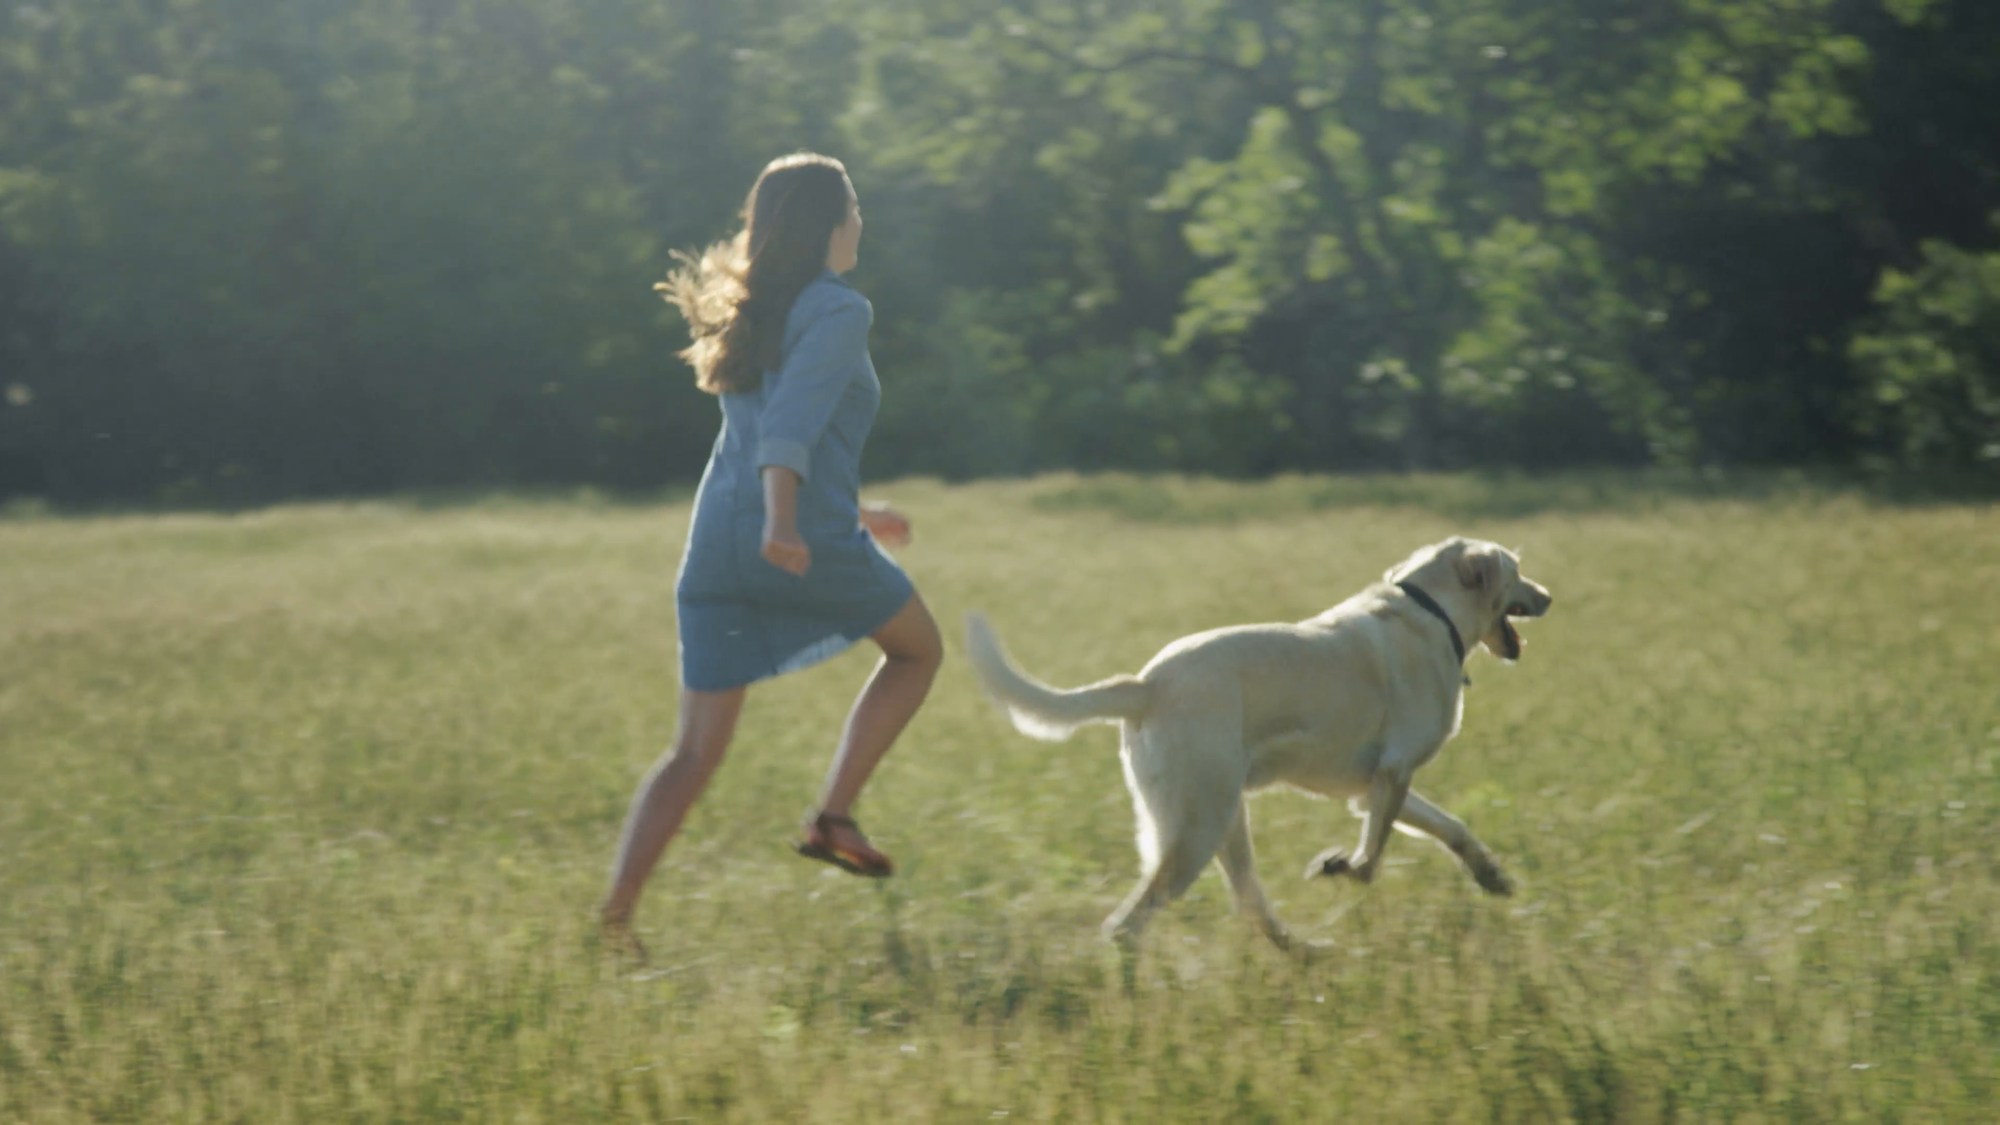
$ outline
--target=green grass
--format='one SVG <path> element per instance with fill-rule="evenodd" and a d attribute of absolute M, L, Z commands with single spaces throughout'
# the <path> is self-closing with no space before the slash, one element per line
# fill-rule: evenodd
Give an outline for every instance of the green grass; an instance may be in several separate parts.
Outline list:
<path fill-rule="evenodd" d="M 1056 477 L 959 488 L 911 481 L 876 490 L 915 517 L 919 540 L 902 555 L 947 630 L 954 660 L 858 811 L 903 870 L 885 885 L 849 879 L 786 851 L 868 659 L 860 651 L 753 692 L 733 754 L 656 877 L 639 919 L 656 965 L 638 974 L 596 954 L 589 925 L 627 797 L 675 720 L 672 581 L 686 508 L 502 500 L 440 510 L 393 504 L 308 506 L 244 514 L 0 519 L 0 1120 L 326 1122 L 1220 1120 L 1991 1120 L 2000 1098 L 2000 517 L 1990 504 L 1894 505 L 1798 482 L 1729 494 L 1625 478 L 1200 481 Z M 1374 887 L 1298 880 L 1305 859 L 1356 832 L 1343 807 L 1281 792 L 1253 803 L 1264 878 L 1292 926 L 1342 949 L 1300 966 L 1233 917 L 1213 873 L 1161 919 L 1128 964 L 1095 931 L 1135 875 L 1130 810 L 1107 727 L 1052 746 L 1013 734 L 956 657 L 961 613 L 984 608 L 1025 667 L 1058 684 L 1134 669 L 1176 635 L 1229 622 L 1302 618 L 1349 594 L 1420 544 L 1458 531 L 1525 548 L 1527 571 L 1558 595 L 1516 668 L 1475 656 L 1464 732 L 1417 780 L 1492 846 L 1520 885 L 1512 900 L 1485 899 L 1436 847 L 1400 838 Z"/>

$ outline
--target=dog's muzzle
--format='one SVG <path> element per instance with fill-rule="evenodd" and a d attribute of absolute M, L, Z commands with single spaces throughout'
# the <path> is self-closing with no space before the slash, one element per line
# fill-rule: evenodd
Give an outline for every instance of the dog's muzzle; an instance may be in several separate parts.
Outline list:
<path fill-rule="evenodd" d="M 1512 619 L 1527 619 L 1544 616 L 1552 604 L 1552 596 L 1539 588 L 1535 591 L 1539 596 L 1529 600 L 1518 600 L 1508 604 L 1497 624 L 1502 637 L 1504 658 L 1510 661 L 1518 660 L 1526 643 L 1512 623 Z"/>

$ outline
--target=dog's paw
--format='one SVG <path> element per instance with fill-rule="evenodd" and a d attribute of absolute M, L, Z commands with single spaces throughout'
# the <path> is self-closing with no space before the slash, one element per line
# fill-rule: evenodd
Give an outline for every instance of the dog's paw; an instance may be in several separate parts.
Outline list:
<path fill-rule="evenodd" d="M 1319 854 L 1307 865 L 1304 875 L 1308 879 L 1328 876 L 1352 875 L 1355 871 L 1349 852 L 1342 847 L 1332 847 Z"/>

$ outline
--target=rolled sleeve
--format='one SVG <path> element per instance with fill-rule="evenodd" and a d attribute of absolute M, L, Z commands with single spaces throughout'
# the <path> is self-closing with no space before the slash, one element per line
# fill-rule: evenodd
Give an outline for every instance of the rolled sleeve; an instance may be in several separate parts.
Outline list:
<path fill-rule="evenodd" d="M 769 384 L 759 419 L 755 466 L 759 472 L 767 465 L 778 465 L 795 471 L 803 481 L 810 478 L 811 453 L 851 380 L 863 366 L 872 311 L 865 300 L 854 294 L 854 300 L 840 303 L 813 321 L 787 352 L 782 367 Z"/>
<path fill-rule="evenodd" d="M 810 451 L 808 447 L 791 439 L 766 436 L 759 441 L 756 453 L 756 463 L 759 473 L 765 466 L 780 466 L 794 471 L 802 481 L 809 478 Z"/>

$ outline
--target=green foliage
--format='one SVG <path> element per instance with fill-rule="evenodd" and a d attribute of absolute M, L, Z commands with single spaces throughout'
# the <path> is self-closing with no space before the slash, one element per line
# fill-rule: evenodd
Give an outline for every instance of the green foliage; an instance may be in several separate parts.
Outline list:
<path fill-rule="evenodd" d="M 1637 375 L 1637 352 L 1658 327 L 1622 290 L 1599 242 L 1560 224 L 1545 229 L 1508 218 L 1468 249 L 1461 275 L 1478 296 L 1481 317 L 1456 338 L 1441 362 L 1444 392 L 1502 426 L 1513 426 L 1541 441 L 1546 412 L 1556 403 L 1574 402 L 1579 389 L 1603 413 L 1604 423 L 1630 440 L 1641 441 L 1653 460 L 1669 464 L 1686 463 L 1697 453 L 1685 418 L 1656 384 Z"/>
<path fill-rule="evenodd" d="M 1601 3 L 1596 0 L 1030 0 L 1004 7 L 947 0 L 373 1 L 357 4 L 115 0 L 95 5 L 23 5 L 0 19 L 0 493 L 45 491 L 68 501 L 222 502 L 429 487 L 597 485 L 642 490 L 698 471 L 717 416 L 672 358 L 681 330 L 650 292 L 669 254 L 723 236 L 757 167 L 790 148 L 832 149 L 853 168 L 872 219 L 858 282 L 878 305 L 875 353 L 890 392 L 875 469 L 967 476 L 1063 466 L 1197 469 L 1234 474 L 1310 468 L 1817 460 L 1962 446 L 1923 411 L 1883 403 L 1926 365 L 1903 311 L 1870 314 L 1869 291 L 1883 276 L 1944 277 L 1943 255 L 1988 253 L 2000 183 L 1999 9 L 1970 0 Z M 1977 368 L 1979 349 L 1939 335 L 1932 350 Z M 1965 464 L 1962 454 L 1909 453 L 1908 465 Z"/>
<path fill-rule="evenodd" d="M 1870 430 L 1892 442 L 1894 455 L 1911 468 L 2000 470 L 2000 253 L 1975 253 L 1933 241 L 1923 246 L 1923 264 L 1913 272 L 1886 271 L 1876 292 L 1879 314 L 1854 337 L 1851 354 L 1869 380 L 1862 413 Z"/>
<path fill-rule="evenodd" d="M 1252 116 L 1241 150 L 1226 164 L 1197 158 L 1177 171 L 1151 206 L 1190 212 L 1181 232 L 1197 256 L 1221 263 L 1187 287 L 1186 309 L 1177 321 L 1173 344 L 1181 349 L 1205 334 L 1242 334 L 1266 315 L 1273 303 L 1294 293 L 1301 284 L 1324 281 L 1350 271 L 1336 234 L 1317 229 L 1316 219 L 1333 201 L 1317 198 L 1310 186 L 1311 168 L 1297 153 L 1285 112 L 1267 105 Z"/>
<path fill-rule="evenodd" d="M 1691 460 L 1713 455 L 1714 403 L 1757 397 L 1714 394 L 1704 383 L 1702 349 L 1665 311 L 1709 302 L 1704 281 L 1676 263 L 1685 246 L 1634 251 L 1621 225 L 1667 228 L 1676 220 L 1633 206 L 1661 184 L 1712 190 L 1747 162 L 1795 159 L 1784 146 L 1865 132 L 1855 88 L 1871 53 L 1828 0 L 1774 8 L 1693 0 L 1608 16 L 1596 7 L 1467 0 L 1440 8 L 1375 0 L 1306 6 L 1247 3 L 1033 4 L 980 19 L 918 3 L 895 5 L 903 39 L 880 58 L 931 60 L 926 98 L 871 105 L 877 135 L 895 138 L 894 158 L 961 184 L 1006 173 L 1011 145 L 1043 133 L 1042 116 L 1061 115 L 1063 139 L 1036 159 L 1063 180 L 1036 186 L 1061 216 L 1082 207 L 1103 218 L 1091 169 L 1130 174 L 1134 151 L 1111 141 L 1144 130 L 1152 159 L 1178 151 L 1146 197 L 1151 211 L 1175 218 L 1193 260 L 1167 335 L 1173 352 L 1236 355 L 1288 385 L 1288 418 L 1312 442 L 1274 446 L 1281 464 L 1321 464 L 1356 437 L 1400 464 L 1546 458 Z M 1132 270 L 1092 280 L 1092 293 L 1117 293 L 1139 279 Z M 1530 418 L 1542 432 L 1518 444 L 1498 436 Z M 1754 383 L 1760 377 L 1732 369 L 1715 380 Z"/>

